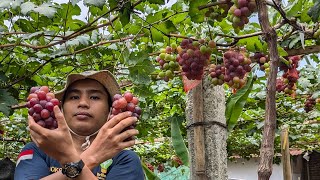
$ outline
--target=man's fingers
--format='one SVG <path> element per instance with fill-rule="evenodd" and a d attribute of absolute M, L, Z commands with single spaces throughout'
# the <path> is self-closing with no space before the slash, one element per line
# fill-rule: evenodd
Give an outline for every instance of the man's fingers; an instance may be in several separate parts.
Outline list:
<path fill-rule="evenodd" d="M 58 127 L 59 128 L 66 127 L 66 122 L 63 114 L 58 106 L 56 105 L 53 110 L 54 110 L 54 114 L 57 121 Z"/>
<path fill-rule="evenodd" d="M 32 140 L 37 146 L 38 148 L 39 146 L 39 142 L 38 144 L 37 138 L 39 138 L 39 135 L 32 130 L 30 130 L 30 136 Z"/>
<path fill-rule="evenodd" d="M 109 128 L 113 128 L 115 126 L 124 119 L 128 117 L 132 116 L 132 112 L 128 111 L 120 113 L 117 115 L 116 115 L 109 120 L 106 124 L 108 127 Z"/>
<path fill-rule="evenodd" d="M 139 134 L 139 131 L 135 129 L 129 129 L 125 131 L 123 131 L 123 132 L 119 134 L 119 137 L 120 141 L 123 141 L 131 137 L 135 136 Z"/>
<path fill-rule="evenodd" d="M 128 117 L 126 118 L 121 121 L 116 125 L 115 125 L 113 129 L 114 129 L 113 131 L 117 134 L 118 134 L 124 130 L 125 128 L 130 126 L 136 123 L 137 121 L 137 117 Z"/>
<path fill-rule="evenodd" d="M 43 134 L 48 130 L 44 128 L 35 122 L 32 116 L 29 115 L 28 117 L 28 121 L 30 132 L 31 130 L 39 134 Z"/>
<path fill-rule="evenodd" d="M 135 144 L 135 140 L 133 139 L 129 141 L 123 141 L 121 144 L 122 149 L 128 148 L 134 146 Z"/>

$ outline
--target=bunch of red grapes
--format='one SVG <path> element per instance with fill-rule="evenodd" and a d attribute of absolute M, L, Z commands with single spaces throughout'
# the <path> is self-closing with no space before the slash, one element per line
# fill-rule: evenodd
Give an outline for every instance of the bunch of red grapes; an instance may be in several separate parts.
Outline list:
<path fill-rule="evenodd" d="M 304 105 L 305 105 L 304 111 L 305 110 L 307 112 L 311 111 L 316 104 L 316 99 L 315 99 L 310 96 L 309 96 L 306 101 Z"/>
<path fill-rule="evenodd" d="M 33 117 L 36 123 L 45 128 L 50 129 L 55 129 L 58 127 L 57 123 L 53 110 L 54 106 L 59 105 L 60 103 L 58 99 L 56 99 L 54 93 L 50 92 L 48 87 L 46 86 L 42 86 L 40 87 L 33 87 L 30 89 L 30 93 L 27 99 L 26 107 L 28 108 L 28 114 Z"/>
<path fill-rule="evenodd" d="M 294 93 L 296 89 L 296 87 L 295 85 L 297 81 L 299 78 L 299 71 L 297 70 L 299 59 L 300 61 L 300 56 L 293 56 L 288 58 L 289 65 L 286 65 L 284 62 L 280 61 L 280 65 L 279 66 L 281 71 L 285 71 L 284 72 L 282 76 L 282 79 L 277 80 L 277 84 L 276 89 L 279 93 L 280 92 L 282 91 L 290 95 Z"/>
<path fill-rule="evenodd" d="M 176 44 L 172 44 L 170 48 L 170 46 L 166 47 L 166 49 L 162 49 L 160 54 L 156 59 L 159 64 L 160 64 L 160 68 L 162 71 L 157 75 L 165 81 L 167 82 L 174 77 L 174 71 L 180 70 L 179 69 L 179 65 L 177 61 L 176 63 L 176 57 L 171 53 L 174 53 L 177 47 L 177 45 Z"/>
<path fill-rule="evenodd" d="M 231 87 L 235 89 L 239 89 L 244 86 L 246 82 L 245 79 L 245 75 L 249 72 L 251 71 L 251 65 L 250 67 L 251 62 L 250 58 L 247 57 L 243 51 L 230 50 L 224 53 L 223 62 L 224 60 L 224 66 L 218 65 L 214 68 L 212 68 L 212 65 L 210 69 L 209 68 L 210 75 L 210 77 L 211 75 L 214 85 L 218 78 L 218 85 L 222 85 L 222 80 L 226 83 Z"/>
<path fill-rule="evenodd" d="M 180 47 L 178 51 L 179 55 L 177 56 L 177 60 L 182 69 L 182 74 L 186 76 L 189 80 L 201 80 L 204 72 L 204 67 L 208 65 L 211 54 L 213 50 L 216 46 L 215 42 L 211 39 L 208 43 L 203 39 L 198 40 L 200 41 L 195 41 L 191 39 L 185 39 L 181 42 Z"/>
<path fill-rule="evenodd" d="M 232 23 L 233 27 L 236 29 L 243 29 L 245 24 L 246 24 L 249 22 L 249 18 L 248 18 L 256 9 L 256 5 L 255 0 L 233 0 L 234 4 L 229 10 L 229 15 L 230 13 L 229 19 Z"/>
<path fill-rule="evenodd" d="M 133 96 L 134 95 L 130 92 L 125 92 L 123 95 L 119 94 L 115 94 L 113 98 L 112 109 L 111 114 L 109 118 L 110 119 L 114 116 L 122 112 L 129 111 L 133 112 L 132 113 L 132 116 L 139 118 L 140 118 L 141 113 L 142 111 L 140 107 L 138 105 L 139 101 L 137 97 Z M 133 124 L 133 125 L 126 127 L 123 131 L 129 130 L 130 129 L 134 129 L 136 126 L 136 124 Z M 124 141 L 132 140 L 134 138 L 132 137 L 129 138 Z"/>

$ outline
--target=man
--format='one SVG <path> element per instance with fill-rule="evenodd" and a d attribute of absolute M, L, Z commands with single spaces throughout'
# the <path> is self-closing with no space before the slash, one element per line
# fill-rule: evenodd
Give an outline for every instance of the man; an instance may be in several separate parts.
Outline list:
<path fill-rule="evenodd" d="M 134 145 L 134 140 L 124 141 L 128 138 L 137 135 L 138 131 L 134 129 L 127 130 L 122 132 L 125 128 L 136 123 L 137 118 L 131 116 L 132 112 L 124 112 L 116 115 L 107 121 L 110 111 L 112 99 L 115 94 L 120 93 L 120 88 L 112 74 L 108 71 L 104 70 L 98 72 L 94 71 L 86 72 L 79 74 L 72 74 L 68 76 L 65 88 L 59 92 L 56 93 L 56 97 L 61 101 L 61 112 L 58 106 L 54 106 L 54 113 L 58 124 L 58 128 L 53 130 L 46 129 L 37 124 L 30 115 L 28 119 L 30 134 L 33 141 L 25 146 L 19 156 L 15 173 L 15 179 L 19 180 L 28 179 L 79 179 L 88 180 L 92 179 L 125 180 L 134 180 L 145 179 L 139 158 L 133 151 L 123 150 Z"/>

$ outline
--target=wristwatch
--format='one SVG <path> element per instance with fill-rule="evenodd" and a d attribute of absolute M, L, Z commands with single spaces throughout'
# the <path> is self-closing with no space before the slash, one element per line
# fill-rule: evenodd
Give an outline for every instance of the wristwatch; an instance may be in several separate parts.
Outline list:
<path fill-rule="evenodd" d="M 62 174 L 63 174 L 70 178 L 74 178 L 78 176 L 81 172 L 84 166 L 84 164 L 82 160 L 81 160 L 77 162 L 73 162 L 65 164 L 62 168 Z"/>

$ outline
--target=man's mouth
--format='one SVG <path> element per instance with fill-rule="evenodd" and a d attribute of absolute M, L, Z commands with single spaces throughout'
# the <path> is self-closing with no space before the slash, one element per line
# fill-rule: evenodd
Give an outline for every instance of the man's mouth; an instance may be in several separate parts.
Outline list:
<path fill-rule="evenodd" d="M 89 113 L 85 112 L 77 112 L 77 114 L 76 112 L 74 116 L 79 117 L 77 118 L 83 119 L 88 117 L 92 117 L 93 116 Z"/>

